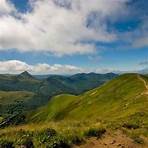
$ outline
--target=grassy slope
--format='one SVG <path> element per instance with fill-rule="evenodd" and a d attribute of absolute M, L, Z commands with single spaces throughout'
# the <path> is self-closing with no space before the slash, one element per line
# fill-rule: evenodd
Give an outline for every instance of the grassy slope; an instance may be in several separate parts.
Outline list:
<path fill-rule="evenodd" d="M 46 147 L 44 143 L 41 144 L 38 139 L 38 135 L 44 129 L 51 128 L 56 130 L 56 131 L 67 139 L 71 138 L 76 136 L 85 138 L 84 133 L 90 129 L 98 129 L 104 127 L 109 131 L 114 134 L 114 130 L 112 128 L 117 129 L 113 125 L 126 122 L 131 122 L 140 125 L 137 129 L 129 129 L 117 126 L 124 132 L 133 139 L 142 135 L 148 137 L 148 131 L 147 133 L 148 125 L 148 95 L 142 92 L 146 92 L 146 88 L 144 84 L 143 79 L 148 83 L 148 77 L 140 76 L 141 80 L 137 74 L 126 74 L 119 77 L 105 84 L 101 87 L 87 92 L 83 94 L 78 96 L 68 95 L 60 95 L 55 97 L 50 101 L 48 105 L 44 106 L 33 112 L 28 115 L 28 119 L 30 123 L 22 125 L 11 127 L 6 128 L 0 130 L 0 139 L 6 139 L 12 141 L 17 145 L 17 141 L 21 141 L 25 136 L 30 134 L 34 143 L 35 147 Z M 143 147 L 143 145 L 137 145 L 137 147 Z M 114 140 L 118 142 L 118 138 Z M 58 121 L 60 122 L 54 122 L 54 120 Z M 148 140 L 144 138 L 145 142 Z M 108 125 L 111 123 L 111 126 Z"/>
<path fill-rule="evenodd" d="M 86 90 L 94 88 L 97 86 L 99 86 L 105 82 L 117 76 L 117 75 L 112 73 L 104 74 L 97 74 L 93 73 L 85 74 L 79 74 L 67 77 L 65 76 L 51 76 L 47 79 L 39 80 L 33 77 L 33 76 L 26 71 L 18 75 L 0 74 L 0 115 L 3 116 L 3 113 L 6 112 L 12 108 L 11 106 L 16 106 L 16 101 L 21 101 L 23 106 L 24 106 L 23 109 L 24 111 L 28 110 L 32 109 L 31 110 L 46 104 L 52 96 L 65 93 L 76 94 L 80 94 Z"/>
<path fill-rule="evenodd" d="M 15 102 L 16 101 L 22 101 L 26 100 L 26 101 L 30 99 L 32 96 L 33 98 L 34 93 L 25 91 L 12 91 L 8 92 L 4 91 L 0 91 L 0 104 L 5 105 L 9 105 Z"/>
<path fill-rule="evenodd" d="M 0 75 L 0 90 L 7 91 L 25 91 L 23 90 L 28 91 L 37 92 L 37 91 L 39 87 L 41 82 L 40 81 L 33 78 L 24 78 L 13 75 Z M 21 76 L 20 74 L 19 76 Z"/>
<path fill-rule="evenodd" d="M 29 120 L 36 122 L 55 120 L 60 120 L 64 119 L 71 120 L 88 120 L 113 121 L 113 122 L 118 121 L 122 121 L 122 120 L 126 121 L 127 119 L 134 120 L 134 122 L 140 122 L 146 125 L 148 125 L 147 116 L 148 118 L 148 96 L 144 94 L 142 96 L 141 93 L 146 89 L 143 82 L 139 79 L 137 74 L 125 74 L 105 84 L 101 87 L 87 92 L 81 95 L 77 96 L 63 95 L 55 97 L 52 100 L 47 106 L 43 107 L 36 111 L 32 113 L 28 116 Z M 146 77 L 141 76 L 142 78 L 148 82 L 148 78 Z"/>
<path fill-rule="evenodd" d="M 65 76 L 51 76 L 47 79 L 39 80 L 35 78 L 27 72 L 24 72 L 19 75 L 1 75 L 0 73 L 0 91 L 10 91 L 14 91 L 14 93 L 19 90 L 19 97 L 21 92 L 26 91 L 32 92 L 36 94 L 35 98 L 31 100 L 29 106 L 34 106 L 30 109 L 34 109 L 34 107 L 37 107 L 41 106 L 48 102 L 49 98 L 56 95 L 66 93 L 75 94 L 79 94 L 89 89 L 89 90 L 98 86 L 99 86 L 105 82 L 117 76 L 116 74 L 109 73 L 104 75 L 91 73 L 89 74 L 79 74 L 67 77 Z M 13 96 L 12 98 L 10 97 L 8 96 L 3 99 L 1 98 L 3 98 L 2 94 L 0 94 L 1 100 L 1 105 L 2 103 L 3 105 L 2 100 L 5 101 L 9 102 L 9 98 L 11 103 L 11 98 L 13 101 Z M 10 94 L 10 92 L 7 93 Z M 1 107 L 0 110 L 1 112 Z"/>
<path fill-rule="evenodd" d="M 48 120 L 55 117 L 57 113 L 59 113 L 66 108 L 69 108 L 67 107 L 71 106 L 72 102 L 75 102 L 77 98 L 76 96 L 70 95 L 66 95 L 66 98 L 65 95 L 60 95 L 58 96 L 57 96 L 53 98 L 52 99 L 49 104 L 49 106 L 48 104 L 45 108 L 44 106 L 40 108 L 34 112 L 33 111 L 30 115 L 30 112 L 28 117 L 31 118 L 36 121 L 37 118 L 37 121 L 50 121 Z"/>
<path fill-rule="evenodd" d="M 33 92 L 23 91 L 8 91 L 10 92 L 4 91 L 0 91 L 0 114 L 1 116 L 5 116 L 10 108 L 12 108 L 12 106 L 16 106 L 19 102 L 22 104 L 21 102 L 24 102 L 24 105 L 26 105 L 26 109 L 28 105 L 26 104 L 29 102 L 35 97 L 35 94 Z"/>

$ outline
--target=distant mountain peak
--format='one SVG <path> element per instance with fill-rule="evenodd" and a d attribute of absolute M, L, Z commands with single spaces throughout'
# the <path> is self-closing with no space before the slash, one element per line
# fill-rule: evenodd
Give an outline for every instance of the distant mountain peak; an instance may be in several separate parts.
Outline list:
<path fill-rule="evenodd" d="M 19 78 L 28 79 L 32 79 L 33 77 L 29 72 L 25 71 L 18 75 Z"/>

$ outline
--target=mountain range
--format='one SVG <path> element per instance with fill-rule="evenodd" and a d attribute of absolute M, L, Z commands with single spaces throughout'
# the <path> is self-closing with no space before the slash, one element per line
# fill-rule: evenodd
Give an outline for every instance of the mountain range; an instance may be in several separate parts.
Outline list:
<path fill-rule="evenodd" d="M 117 76 L 117 75 L 111 73 L 103 75 L 93 73 L 85 74 L 78 74 L 71 76 L 60 76 L 56 75 L 43 79 L 38 79 L 26 72 L 19 75 L 1 75 L 2 82 L 6 84 L 0 86 L 4 89 L 0 91 L 0 138 L 0 146 L 6 145 L 8 146 L 11 144 L 10 148 L 14 146 L 20 147 L 34 146 L 32 147 L 67 148 L 75 147 L 79 148 L 96 147 L 100 148 L 104 147 L 122 147 L 147 148 L 148 144 L 148 131 L 147 133 L 148 125 L 148 76 L 134 73 L 125 74 Z M 51 90 L 53 97 L 49 98 L 46 96 Z M 49 89 L 51 84 L 53 89 Z M 4 90 L 8 88 L 8 90 Z"/>
<path fill-rule="evenodd" d="M 68 93 L 77 95 L 82 93 L 85 91 L 95 88 L 116 77 L 117 75 L 113 73 L 102 74 L 90 73 L 87 74 L 83 73 L 78 74 L 70 76 L 51 75 L 47 78 L 39 79 L 32 75 L 26 71 L 18 75 L 0 75 L 0 111 L 1 115 L 4 115 L 4 113 L 6 117 L 9 113 L 12 107 L 18 107 L 18 103 L 19 104 L 23 105 L 23 110 L 29 110 L 41 106 L 45 104 L 49 101 L 52 96 L 58 95 L 64 93 Z"/>

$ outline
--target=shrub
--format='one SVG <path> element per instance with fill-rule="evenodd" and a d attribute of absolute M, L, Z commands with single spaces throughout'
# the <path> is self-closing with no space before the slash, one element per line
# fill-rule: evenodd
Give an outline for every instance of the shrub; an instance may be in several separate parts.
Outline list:
<path fill-rule="evenodd" d="M 26 148 L 34 148 L 34 147 L 33 143 L 32 138 L 26 138 L 22 140 L 20 144 L 21 147 Z"/>
<path fill-rule="evenodd" d="M 47 128 L 49 129 L 46 129 L 38 133 L 37 134 L 37 138 L 40 143 L 44 143 L 48 142 L 51 138 L 57 135 L 57 132 L 53 129 Z"/>
<path fill-rule="evenodd" d="M 33 136 L 33 132 L 27 131 L 20 129 L 17 133 L 18 137 L 32 137 Z"/>
<path fill-rule="evenodd" d="M 0 148 L 14 148 L 13 143 L 12 141 L 5 140 L 1 139 L 0 142 Z"/>
<path fill-rule="evenodd" d="M 32 139 L 33 135 L 33 133 L 28 131 L 25 131 L 21 129 L 21 131 L 20 129 L 17 133 L 18 138 L 16 144 L 20 146 L 20 147 L 27 148 L 33 148 L 34 147 Z"/>
<path fill-rule="evenodd" d="M 136 136 L 131 139 L 133 139 L 135 143 L 142 144 L 144 144 L 144 140 L 140 137 Z"/>
<path fill-rule="evenodd" d="M 52 137 L 56 135 L 58 133 L 53 129 L 48 128 L 48 130 L 47 128 L 44 132 L 48 137 Z"/>
<path fill-rule="evenodd" d="M 46 145 L 47 148 L 70 148 L 71 147 L 67 139 L 62 136 L 58 135 L 59 136 L 56 136 L 51 139 L 50 138 L 50 142 L 49 140 L 48 143 Z"/>
<path fill-rule="evenodd" d="M 79 145 L 84 142 L 84 139 L 77 136 L 73 136 L 71 140 L 72 144 Z"/>
<path fill-rule="evenodd" d="M 139 128 L 139 125 L 135 123 L 124 123 L 123 126 L 124 127 L 128 129 L 135 129 Z"/>
<path fill-rule="evenodd" d="M 98 128 L 100 129 L 93 128 L 91 128 L 83 134 L 88 137 L 94 137 L 101 138 L 102 136 L 106 131 L 104 128 Z"/>

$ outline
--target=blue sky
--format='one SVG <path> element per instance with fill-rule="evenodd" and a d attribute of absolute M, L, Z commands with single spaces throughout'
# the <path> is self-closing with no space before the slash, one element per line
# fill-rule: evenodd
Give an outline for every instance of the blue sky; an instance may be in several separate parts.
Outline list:
<path fill-rule="evenodd" d="M 82 0 L 81 7 L 84 8 L 80 10 L 76 7 L 79 2 L 75 3 L 71 0 L 45 0 L 41 1 L 15 0 L 5 1 L 7 0 L 0 0 L 1 5 L 0 8 L 0 17 L 5 18 L 0 21 L 0 27 L 2 26 L 4 31 L 0 35 L 0 68 L 0 73 L 18 73 L 24 70 L 28 70 L 32 73 L 39 74 L 55 73 L 62 74 L 71 74 L 79 72 L 95 72 L 102 73 L 114 71 L 133 71 L 148 68 L 148 20 L 148 1 L 144 0 L 110 0 L 108 5 L 107 0 L 93 0 L 95 5 L 91 5 L 91 0 Z M 139 64 L 144 63 L 146 64 Z"/>
<path fill-rule="evenodd" d="M 29 7 L 28 0 L 11 0 L 11 1 L 20 12 L 24 12 L 25 13 L 28 9 Z"/>

